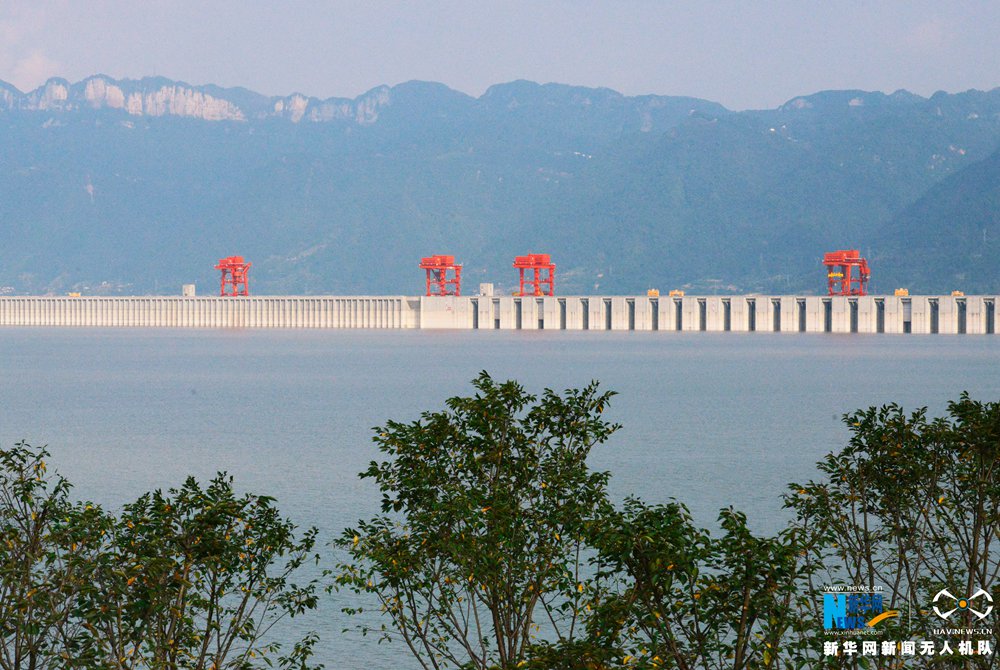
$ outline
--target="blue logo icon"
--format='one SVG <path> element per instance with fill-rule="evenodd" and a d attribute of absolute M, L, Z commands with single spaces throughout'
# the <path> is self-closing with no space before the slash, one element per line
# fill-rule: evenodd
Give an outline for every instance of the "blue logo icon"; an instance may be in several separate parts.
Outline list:
<path fill-rule="evenodd" d="M 823 610 L 824 616 L 824 629 L 829 630 L 851 630 L 865 628 L 873 625 L 872 621 L 877 618 L 881 621 L 885 617 L 877 617 L 884 612 L 882 593 L 825 593 Z"/>

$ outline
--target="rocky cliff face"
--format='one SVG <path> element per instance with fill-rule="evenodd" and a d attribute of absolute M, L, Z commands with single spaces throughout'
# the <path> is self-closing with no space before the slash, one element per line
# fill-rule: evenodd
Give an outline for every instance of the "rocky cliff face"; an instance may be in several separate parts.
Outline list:
<path fill-rule="evenodd" d="M 164 85 L 152 90 L 134 90 L 127 93 L 120 85 L 101 78 L 86 79 L 82 97 L 86 104 L 95 109 L 105 108 L 124 109 L 128 114 L 136 116 L 159 116 L 170 115 L 196 118 L 213 121 L 228 120 L 242 121 L 246 118 L 243 112 L 231 102 L 208 95 L 196 89 L 180 85 Z M 62 100 L 69 100 L 67 94 Z"/>
<path fill-rule="evenodd" d="M 363 126 L 377 124 L 391 105 L 444 118 L 450 114 L 485 113 L 544 124 L 568 110 L 572 118 L 569 123 L 614 134 L 631 130 L 647 132 L 663 131 L 694 112 L 712 116 L 729 113 L 720 104 L 692 98 L 659 96 L 628 97 L 611 90 L 517 81 L 493 86 L 478 100 L 437 83 L 409 82 L 392 87 L 381 85 L 354 99 L 342 98 L 321 99 L 297 93 L 281 97 L 269 97 L 241 88 L 224 88 L 212 85 L 198 86 L 154 76 L 137 80 L 116 80 L 100 74 L 75 83 L 56 77 L 26 94 L 0 81 L 0 112 L 37 111 L 64 113 L 85 110 L 112 110 L 136 117 L 179 117 L 213 121 L 248 122 L 278 117 L 294 124 L 338 122 Z"/>
<path fill-rule="evenodd" d="M 294 123 L 348 120 L 363 125 L 375 122 L 381 109 L 391 103 L 392 97 L 389 87 L 381 86 L 354 100 L 334 98 L 323 100 L 298 94 L 269 98 L 243 89 L 224 89 L 212 86 L 199 87 L 160 78 L 146 78 L 139 80 L 117 80 L 98 75 L 73 84 L 63 79 L 53 78 L 34 91 L 24 93 L 0 81 L 0 111 L 51 111 L 68 112 L 83 109 L 121 110 L 129 115 L 153 117 L 172 116 L 200 119 L 207 121 L 243 121 L 273 117 L 284 118 Z"/>
<path fill-rule="evenodd" d="M 367 125 L 375 122 L 378 118 L 380 109 L 390 104 L 392 97 L 388 86 L 381 86 L 354 100 L 332 98 L 327 100 L 322 100 L 297 94 L 274 100 L 272 115 L 287 119 L 294 123 L 302 121 L 321 122 L 339 120 L 349 120 L 361 125 Z"/>
<path fill-rule="evenodd" d="M 20 94 L 17 90 L 2 82 L 0 82 L 0 111 L 12 109 Z"/>

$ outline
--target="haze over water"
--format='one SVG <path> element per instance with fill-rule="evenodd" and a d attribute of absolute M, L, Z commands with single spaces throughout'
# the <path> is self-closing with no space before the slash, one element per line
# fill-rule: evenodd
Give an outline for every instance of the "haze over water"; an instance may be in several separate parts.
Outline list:
<path fill-rule="evenodd" d="M 76 495 L 115 508 L 148 490 L 179 485 L 189 473 L 205 480 L 221 469 L 234 475 L 239 488 L 276 497 L 281 511 L 301 526 L 319 525 L 325 539 L 378 510 L 378 492 L 356 475 L 380 455 L 370 442 L 371 428 L 389 419 L 412 420 L 422 411 L 442 409 L 445 398 L 471 392 L 470 382 L 483 368 L 497 379 L 516 378 L 534 392 L 580 386 L 595 378 L 617 394 L 605 416 L 624 425 L 608 444 L 595 448 L 591 466 L 612 472 L 610 492 L 615 501 L 632 494 L 654 503 L 676 497 L 690 506 L 698 523 L 713 525 L 717 509 L 731 504 L 747 513 L 754 529 L 771 532 L 784 522 L 779 499 L 787 483 L 815 477 L 814 462 L 849 439 L 840 415 L 858 408 L 895 401 L 909 410 L 925 405 L 936 415 L 964 389 L 980 400 L 1000 400 L 1000 338 L 989 336 L 870 336 L 817 334 L 329 331 L 287 330 L 248 331 L 37 329 L 0 330 L 0 444 L 6 447 L 23 438 L 35 445 L 49 444 L 54 468 L 74 482 Z M 339 613 L 342 595 L 301 625 L 322 632 L 321 658 L 330 667 L 411 667 L 401 645 L 377 646 L 374 639 L 339 633 L 348 623 Z"/>

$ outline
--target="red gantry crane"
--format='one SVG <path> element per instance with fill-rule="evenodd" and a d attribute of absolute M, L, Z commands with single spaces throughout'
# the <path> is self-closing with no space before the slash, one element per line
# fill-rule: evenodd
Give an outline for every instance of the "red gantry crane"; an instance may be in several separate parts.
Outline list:
<path fill-rule="evenodd" d="M 856 296 L 867 296 L 867 287 L 870 276 L 870 270 L 866 260 L 860 256 L 858 250 L 839 250 L 824 254 L 823 264 L 827 267 L 829 295 Z M 857 271 L 857 276 L 853 275 L 855 267 Z"/>
<path fill-rule="evenodd" d="M 221 271 L 220 296 L 227 296 L 227 285 L 230 289 L 228 296 L 249 296 L 249 269 L 252 264 L 245 261 L 242 256 L 230 256 L 219 260 L 214 269 Z"/>
<path fill-rule="evenodd" d="M 426 296 L 444 296 L 451 295 L 460 296 L 461 278 L 462 265 L 456 264 L 454 256 L 448 255 L 436 255 L 422 258 L 419 267 L 426 271 Z M 450 272 L 454 273 L 452 277 L 448 277 Z"/>
<path fill-rule="evenodd" d="M 532 295 L 536 296 L 549 295 L 554 295 L 555 265 L 551 261 L 549 254 L 530 254 L 516 257 L 512 267 L 519 269 L 519 296 Z M 533 277 L 528 280 L 529 291 L 525 292 L 525 270 L 533 271 Z"/>

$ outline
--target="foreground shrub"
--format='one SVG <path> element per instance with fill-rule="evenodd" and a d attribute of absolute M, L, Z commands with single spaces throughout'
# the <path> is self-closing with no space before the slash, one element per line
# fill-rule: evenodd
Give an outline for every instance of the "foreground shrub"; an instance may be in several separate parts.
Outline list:
<path fill-rule="evenodd" d="M 317 607 L 316 583 L 295 584 L 291 578 L 306 560 L 314 559 L 315 528 L 296 538 L 294 524 L 281 516 L 269 497 L 235 493 L 231 478 L 221 473 L 205 487 L 190 478 L 179 488 L 145 494 L 116 516 L 94 505 L 68 502 L 69 485 L 64 479 L 46 475 L 45 452 L 20 443 L 10 450 L 0 450 L 0 534 L 0 616 L 3 647 L 0 657 L 1 668 L 135 668 L 216 670 L 270 666 L 306 668 L 316 637 L 309 634 L 284 655 L 268 635 L 277 621 Z"/>
<path fill-rule="evenodd" d="M 966 394 L 948 406 L 948 416 L 928 421 L 925 409 L 907 415 L 896 405 L 858 411 L 844 417 L 851 434 L 848 446 L 819 462 L 820 480 L 791 486 L 783 501 L 794 518 L 773 537 L 754 534 L 738 510 L 722 510 L 718 532 L 697 527 L 681 502 L 653 506 L 632 498 L 616 509 L 605 498 L 606 473 L 589 473 L 585 456 L 616 429 L 599 418 L 609 394 L 598 394 L 594 385 L 558 396 L 547 390 L 539 403 L 512 382 L 497 384 L 484 374 L 475 383 L 475 397 L 449 399 L 447 411 L 427 414 L 413 424 L 388 423 L 374 438 L 388 459 L 362 473 L 377 482 L 383 494 L 382 514 L 345 532 L 337 544 L 349 557 L 337 575 L 338 586 L 373 596 L 382 607 L 384 636 L 402 639 L 423 668 L 576 670 L 618 667 L 711 670 L 934 667 L 987 669 L 996 667 L 997 631 L 990 625 L 988 595 L 1000 573 L 1000 404 L 973 402 Z M 824 628 L 824 586 L 838 584 L 884 594 L 877 632 L 894 653 L 866 657 Z M 943 640 L 942 626 L 981 629 L 951 634 L 952 651 L 902 657 L 895 652 L 897 641 Z M 944 593 L 956 596 L 948 617 L 931 611 Z"/>
<path fill-rule="evenodd" d="M 900 613 L 885 625 L 887 632 L 902 638 L 932 638 L 934 628 L 988 628 L 991 632 L 986 638 L 995 653 L 999 641 L 992 617 L 981 619 L 973 610 L 984 612 L 989 604 L 983 596 L 975 597 L 981 590 L 991 593 L 1000 571 L 1000 403 L 979 403 L 963 393 L 958 401 L 948 403 L 947 416 L 928 420 L 925 408 L 907 414 L 896 404 L 858 411 L 843 418 L 852 434 L 848 446 L 818 463 L 824 478 L 804 484 L 792 484 L 785 504 L 796 513 L 796 526 L 814 538 L 808 557 L 820 583 L 841 583 L 885 588 L 885 607 Z M 936 661 L 940 667 L 997 668 L 994 654 L 982 657 Z M 971 607 L 944 619 L 932 613 L 935 597 L 944 590 L 955 597 L 941 600 L 941 610 L 949 610 L 960 599 L 972 598 Z M 813 616 L 819 616 L 821 601 L 815 600 Z M 932 661 L 916 658 L 907 667 Z"/>
<path fill-rule="evenodd" d="M 605 441 L 617 427 L 600 418 L 612 394 L 599 392 L 597 383 L 560 395 L 547 390 L 539 399 L 514 382 L 495 383 L 485 372 L 474 383 L 477 395 L 448 399 L 446 411 L 427 413 L 410 424 L 391 422 L 376 430 L 375 441 L 388 460 L 373 463 L 361 476 L 375 480 L 383 494 L 382 514 L 346 530 L 337 544 L 349 556 L 336 575 L 338 586 L 375 597 L 388 621 L 380 633 L 404 641 L 422 668 L 520 668 L 542 623 L 548 636 L 571 643 L 582 630 L 579 621 L 584 592 L 583 554 L 586 529 L 605 504 L 606 473 L 590 472 L 585 462 L 593 446 Z"/>

